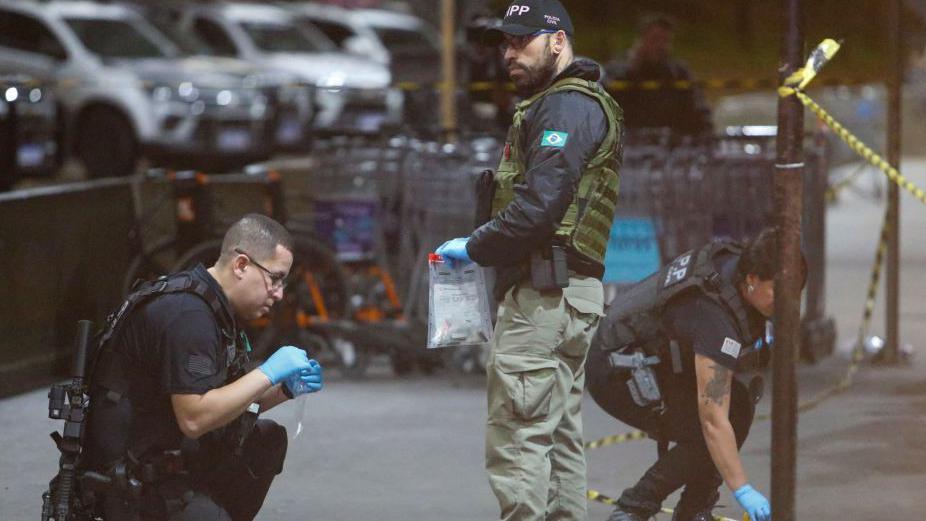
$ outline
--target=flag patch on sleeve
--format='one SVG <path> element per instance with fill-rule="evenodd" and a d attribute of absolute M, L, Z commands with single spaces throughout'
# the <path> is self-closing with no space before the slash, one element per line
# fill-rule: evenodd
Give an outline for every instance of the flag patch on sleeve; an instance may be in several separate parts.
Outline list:
<path fill-rule="evenodd" d="M 542 137 L 540 146 L 563 148 L 568 140 L 568 133 L 551 130 L 545 130 Z"/>
<path fill-rule="evenodd" d="M 212 361 L 208 357 L 197 354 L 192 354 L 188 357 L 186 370 L 192 375 L 209 376 L 214 373 Z"/>
<path fill-rule="evenodd" d="M 722 353 L 723 353 L 735 358 L 738 358 L 741 348 L 741 344 L 738 342 L 726 336 L 721 349 Z"/>

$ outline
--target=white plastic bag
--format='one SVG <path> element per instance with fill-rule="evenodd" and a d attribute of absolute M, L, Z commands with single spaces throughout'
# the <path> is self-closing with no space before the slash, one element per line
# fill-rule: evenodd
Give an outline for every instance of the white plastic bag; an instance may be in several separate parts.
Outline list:
<path fill-rule="evenodd" d="M 428 348 L 435 348 L 484 344 L 491 340 L 493 331 L 485 279 L 481 268 L 475 263 L 445 263 L 441 256 L 433 253 L 429 255 L 429 293 Z"/>

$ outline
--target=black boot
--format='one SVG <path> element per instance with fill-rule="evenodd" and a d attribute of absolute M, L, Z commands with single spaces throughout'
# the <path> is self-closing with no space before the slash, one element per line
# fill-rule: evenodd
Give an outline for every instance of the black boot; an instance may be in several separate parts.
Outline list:
<path fill-rule="evenodd" d="M 679 502 L 676 506 L 673 514 L 672 521 L 713 521 L 712 509 L 719 499 L 719 494 L 715 489 L 706 500 L 691 499 L 704 496 L 689 487 L 686 487 Z"/>
<path fill-rule="evenodd" d="M 647 516 L 645 515 L 624 507 L 618 506 L 610 515 L 607 521 L 646 521 L 652 516 Z"/>
<path fill-rule="evenodd" d="M 673 514 L 672 521 L 713 521 L 713 513 L 709 510 L 705 510 L 692 514 L 686 514 L 675 511 Z"/>

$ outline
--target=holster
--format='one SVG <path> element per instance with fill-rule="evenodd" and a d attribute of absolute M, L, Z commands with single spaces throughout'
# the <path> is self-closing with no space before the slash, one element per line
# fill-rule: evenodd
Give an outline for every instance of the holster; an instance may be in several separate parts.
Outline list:
<path fill-rule="evenodd" d="M 530 259 L 532 288 L 539 291 L 565 288 L 569 286 L 569 272 L 566 251 L 561 245 L 554 244 L 547 248 L 532 252 Z"/>
<path fill-rule="evenodd" d="M 634 351 L 628 355 L 617 350 L 609 354 L 609 360 L 613 368 L 630 370 L 630 375 L 626 382 L 633 401 L 640 407 L 648 407 L 660 404 L 662 400 L 662 396 L 657 379 L 656 372 L 652 367 L 660 363 L 659 356 L 646 356 L 642 351 Z"/>
<path fill-rule="evenodd" d="M 495 183 L 494 179 L 495 175 L 493 170 L 488 169 L 483 171 L 476 177 L 475 184 L 475 197 L 476 205 L 474 219 L 474 228 L 478 228 L 490 220 L 493 201 L 495 193 Z"/>

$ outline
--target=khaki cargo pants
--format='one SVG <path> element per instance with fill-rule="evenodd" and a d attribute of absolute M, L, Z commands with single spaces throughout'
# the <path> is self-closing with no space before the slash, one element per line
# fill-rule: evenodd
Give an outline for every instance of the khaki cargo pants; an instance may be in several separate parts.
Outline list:
<path fill-rule="evenodd" d="M 593 278 L 573 276 L 567 289 L 539 292 L 533 289 L 529 281 L 518 284 L 507 293 L 499 308 L 495 334 L 487 365 L 487 384 L 488 414 L 486 444 L 486 464 L 490 485 L 500 504 L 502 520 L 587 520 L 586 474 L 581 413 L 585 358 L 603 309 L 603 292 L 601 282 Z"/>

